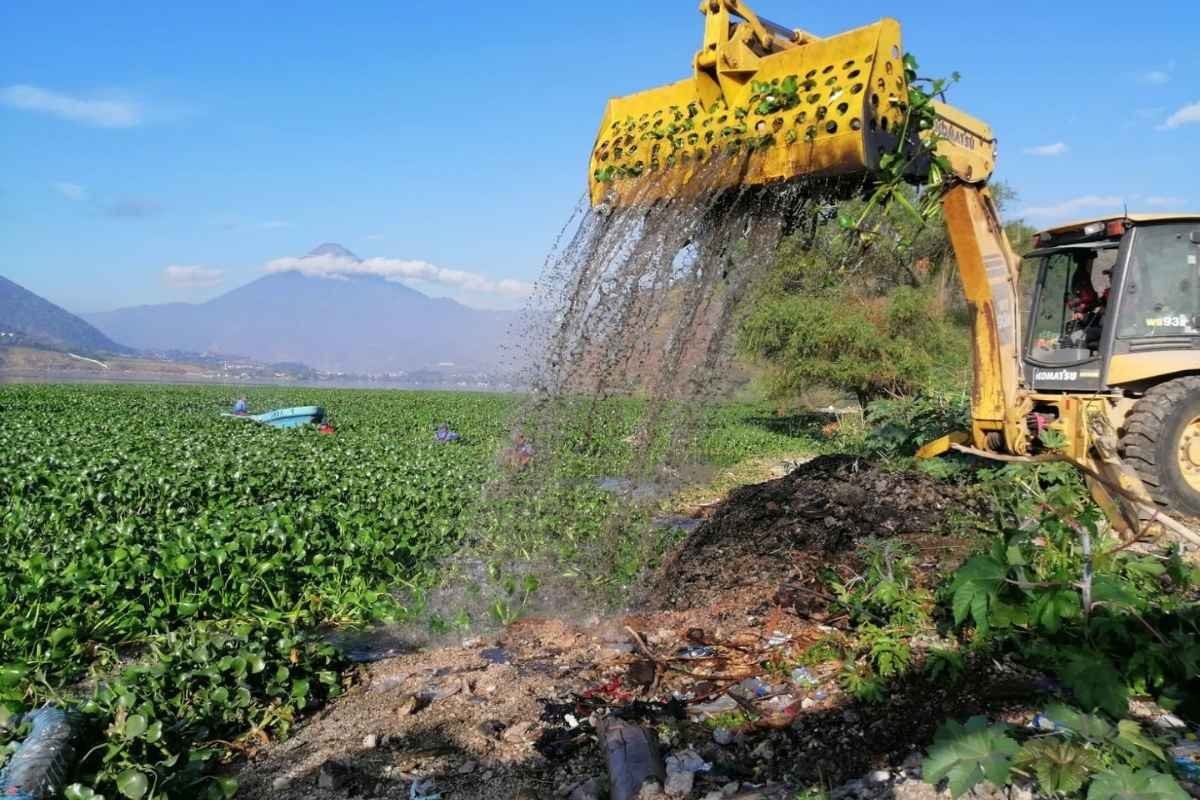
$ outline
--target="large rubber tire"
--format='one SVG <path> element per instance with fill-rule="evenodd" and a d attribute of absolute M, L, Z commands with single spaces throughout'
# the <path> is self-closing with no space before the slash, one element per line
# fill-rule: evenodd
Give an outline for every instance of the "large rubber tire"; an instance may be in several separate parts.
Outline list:
<path fill-rule="evenodd" d="M 1200 419 L 1200 375 L 1170 380 L 1151 388 L 1137 403 L 1128 419 L 1121 441 L 1123 458 L 1139 475 L 1155 501 L 1166 510 L 1192 517 L 1200 517 L 1200 493 L 1185 477 L 1180 462 L 1180 446 L 1186 430 L 1195 420 Z"/>

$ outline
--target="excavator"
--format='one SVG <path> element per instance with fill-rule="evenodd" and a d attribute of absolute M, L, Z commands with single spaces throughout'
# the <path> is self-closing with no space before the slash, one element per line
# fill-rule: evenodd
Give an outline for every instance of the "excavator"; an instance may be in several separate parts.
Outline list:
<path fill-rule="evenodd" d="M 895 153 L 926 145 L 925 171 L 937 163 L 947 172 L 940 201 L 971 321 L 973 380 L 970 429 L 927 444 L 918 455 L 932 458 L 954 449 L 1000 460 L 1066 460 L 1081 468 L 1100 507 L 1123 535 L 1137 537 L 1165 520 L 1182 533 L 1177 517 L 1200 517 L 1200 214 L 1120 215 L 1065 225 L 1037 234 L 1032 251 L 1019 259 L 1008 241 L 989 182 L 995 168 L 998 141 L 989 125 L 943 102 L 932 101 L 935 122 L 924 132 L 907 125 L 910 91 L 899 22 L 888 18 L 829 38 L 769 22 L 739 0 L 701 0 L 705 32 L 689 78 L 609 101 L 591 156 L 589 188 L 593 207 L 620 208 L 666 201 L 687 193 L 696 181 L 707 191 L 821 177 L 870 176 Z M 717 159 L 744 146 L 752 152 L 734 169 L 693 181 Z"/>

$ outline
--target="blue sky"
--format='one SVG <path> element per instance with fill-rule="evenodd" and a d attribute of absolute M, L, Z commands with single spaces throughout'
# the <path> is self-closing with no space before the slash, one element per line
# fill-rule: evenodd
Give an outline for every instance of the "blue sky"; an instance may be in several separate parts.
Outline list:
<path fill-rule="evenodd" d="M 550 245 L 584 190 L 587 156 L 606 98 L 686 76 L 702 33 L 695 0 L 610 0 L 604 3 L 351 2 L 234 3 L 34 2 L 7 3 L 0 22 L 0 210 L 1 274 L 77 312 L 142 303 L 207 298 L 248 281 L 328 240 L 429 276 L 418 287 L 487 307 L 518 304 L 519 286 L 536 279 Z M 1000 4 L 824 3 L 760 0 L 754 6 L 764 17 L 824 35 L 896 15 L 925 75 L 963 74 L 949 100 L 993 124 L 1001 141 L 999 176 L 1020 192 L 1015 209 L 1035 224 L 1115 210 L 1200 209 L 1200 59 L 1194 6 L 1189 2 L 1011 2 Z"/>

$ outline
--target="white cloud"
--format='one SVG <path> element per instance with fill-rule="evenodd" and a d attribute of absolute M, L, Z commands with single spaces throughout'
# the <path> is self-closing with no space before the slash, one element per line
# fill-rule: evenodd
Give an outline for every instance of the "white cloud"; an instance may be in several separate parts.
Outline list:
<path fill-rule="evenodd" d="M 1157 208 L 1180 208 L 1184 206 L 1186 202 L 1184 199 L 1173 196 L 1146 196 L 1140 200 L 1142 206 Z"/>
<path fill-rule="evenodd" d="M 196 266 L 169 265 L 162 271 L 162 279 L 164 284 L 171 288 L 180 289 L 210 289 L 222 285 L 224 278 L 224 274 L 222 270 Z"/>
<path fill-rule="evenodd" d="M 1022 210 L 1019 214 L 1024 217 L 1055 221 L 1064 221 L 1074 216 L 1078 216 L 1087 213 L 1103 213 L 1113 211 L 1119 212 L 1123 210 L 1124 203 L 1122 198 L 1115 196 L 1087 195 L 1070 199 L 1052 206 L 1029 207 Z"/>
<path fill-rule="evenodd" d="M 353 275 L 372 275 L 396 281 L 420 281 L 466 291 L 514 297 L 525 297 L 532 291 L 532 286 L 520 281 L 509 279 L 496 280 L 476 273 L 442 268 L 424 261 L 382 258 L 359 260 L 343 257 L 318 255 L 314 256 L 280 258 L 267 263 L 264 269 L 270 273 L 296 271 L 306 275 L 330 278 L 343 278 Z"/>
<path fill-rule="evenodd" d="M 1166 121 L 1159 129 L 1175 129 L 1187 124 L 1200 124 L 1200 100 L 1183 107 L 1170 116 Z"/>
<path fill-rule="evenodd" d="M 1028 155 L 1043 157 L 1056 157 L 1067 153 L 1070 149 L 1068 145 L 1061 141 L 1055 143 L 1025 148 L 1024 153 Z"/>
<path fill-rule="evenodd" d="M 48 114 L 59 118 L 92 126 L 110 128 L 126 128 L 138 126 L 144 121 L 144 111 L 139 103 L 126 98 L 77 97 L 30 85 L 18 84 L 0 88 L 0 103 L 14 109 Z"/>
<path fill-rule="evenodd" d="M 64 197 L 73 201 L 81 201 L 87 198 L 87 191 L 83 186 L 70 182 L 54 182 L 53 188 Z"/>

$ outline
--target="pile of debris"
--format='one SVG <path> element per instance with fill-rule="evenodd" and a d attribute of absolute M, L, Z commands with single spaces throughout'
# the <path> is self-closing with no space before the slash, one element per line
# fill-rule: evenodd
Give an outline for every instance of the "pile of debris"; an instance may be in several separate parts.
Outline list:
<path fill-rule="evenodd" d="M 930 536 L 936 539 L 948 526 L 948 511 L 968 512 L 972 502 L 965 491 L 916 472 L 888 470 L 862 458 L 830 454 L 804 464 L 780 479 L 736 489 L 693 534 L 686 538 L 668 558 L 650 587 L 646 605 L 653 608 L 691 609 L 726 600 L 730 594 L 754 588 L 769 595 L 782 583 L 799 575 L 812 576 L 814 566 L 834 563 L 834 556 L 851 556 L 856 543 L 869 537 Z M 961 544 L 946 539 L 946 545 Z"/>

